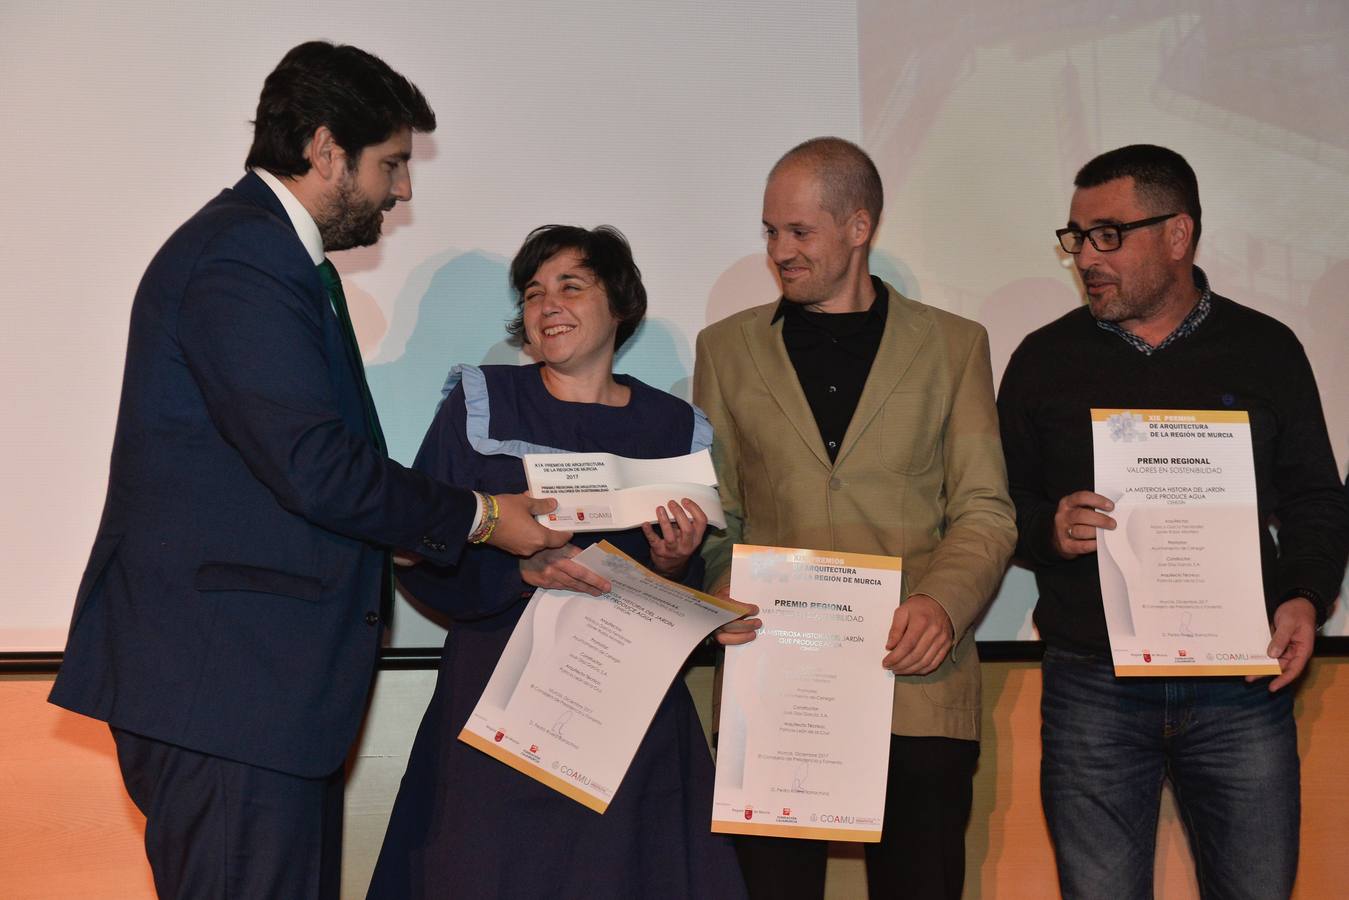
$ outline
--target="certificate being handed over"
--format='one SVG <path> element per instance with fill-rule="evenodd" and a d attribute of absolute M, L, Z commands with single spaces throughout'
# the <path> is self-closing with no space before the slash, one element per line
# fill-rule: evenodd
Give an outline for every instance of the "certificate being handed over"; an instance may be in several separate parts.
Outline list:
<path fill-rule="evenodd" d="M 687 656 L 710 631 L 744 614 L 745 609 L 656 576 L 604 541 L 587 548 L 573 559 L 611 581 L 611 592 L 598 596 L 560 590 L 537 591 L 530 600 L 459 739 L 601 814 L 614 796 L 661 701 Z"/>
<path fill-rule="evenodd" d="M 850 553 L 738 545 L 733 548 L 731 594 L 738 600 L 758 604 L 763 627 L 754 641 L 726 649 L 712 824 L 713 832 L 877 843 L 881 837 L 886 791 L 894 683 L 892 674 L 881 666 L 893 614 L 901 596 L 901 559 Z"/>
<path fill-rule="evenodd" d="M 1279 674 L 1279 664 L 1265 653 L 1270 639 L 1261 571 L 1257 501 L 1250 424 L 1245 411 L 1092 409 L 1096 492 L 1114 501 L 1115 530 L 1098 529 L 1098 551 L 1102 598 L 1117 676 Z"/>
<path fill-rule="evenodd" d="M 725 520 L 716 486 L 717 480 L 708 450 L 667 459 L 632 459 L 605 453 L 526 454 L 523 459 L 530 495 L 557 499 L 557 510 L 537 517 L 542 524 L 570 531 L 621 530 L 655 522 L 655 509 L 671 500 L 691 499 L 704 511 L 712 527 L 725 528 Z"/>

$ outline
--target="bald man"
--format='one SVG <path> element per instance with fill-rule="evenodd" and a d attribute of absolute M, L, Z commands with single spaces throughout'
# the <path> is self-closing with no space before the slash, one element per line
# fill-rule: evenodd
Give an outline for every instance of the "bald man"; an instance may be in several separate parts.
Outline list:
<path fill-rule="evenodd" d="M 863 150 L 839 138 L 818 138 L 791 149 L 772 169 L 764 195 L 763 220 L 768 251 L 783 288 L 780 300 L 738 313 L 705 329 L 698 338 L 693 397 L 715 426 L 714 454 L 728 526 L 705 544 L 709 590 L 729 596 L 731 545 L 742 543 L 901 556 L 905 570 L 884 657 L 875 661 L 896 674 L 884 829 L 880 844 L 865 845 L 870 895 L 959 899 L 964 880 L 964 839 L 979 748 L 980 676 L 972 626 L 999 583 L 1017 538 L 998 432 L 986 331 L 978 324 L 908 299 L 869 272 L 868 255 L 884 203 L 879 173 Z M 826 842 L 744 836 L 737 845 L 751 897 L 818 897 L 824 893 Z M 751 640 L 760 621 L 751 619 L 727 625 L 719 636 L 723 644 Z"/>

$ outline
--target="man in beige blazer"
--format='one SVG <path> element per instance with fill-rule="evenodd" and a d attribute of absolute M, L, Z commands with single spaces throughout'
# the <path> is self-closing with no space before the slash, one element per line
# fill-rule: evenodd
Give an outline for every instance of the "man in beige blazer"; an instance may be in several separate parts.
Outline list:
<path fill-rule="evenodd" d="M 782 300 L 744 311 L 706 328 L 698 338 L 693 397 L 715 426 L 714 454 L 728 527 L 705 542 L 708 590 L 727 596 L 734 542 L 901 556 L 905 586 L 897 601 L 885 658 L 876 662 L 896 672 L 890 766 L 883 841 L 865 846 L 871 896 L 958 898 L 964 882 L 964 844 L 979 737 L 980 673 L 972 626 L 994 593 L 1017 538 L 999 437 L 986 332 L 980 325 L 904 297 L 869 272 L 867 255 L 883 205 L 879 173 L 862 149 L 838 138 L 819 138 L 790 150 L 772 169 L 765 192 L 763 218 L 768 253 L 782 284 Z M 751 897 L 822 897 L 827 847 L 821 842 L 747 836 L 736 840 Z M 728 625 L 719 637 L 724 644 L 751 640 L 758 619 Z"/>

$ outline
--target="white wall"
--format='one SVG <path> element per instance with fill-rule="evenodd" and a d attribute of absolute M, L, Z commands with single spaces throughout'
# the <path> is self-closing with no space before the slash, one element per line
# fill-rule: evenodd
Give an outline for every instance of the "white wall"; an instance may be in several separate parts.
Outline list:
<path fill-rule="evenodd" d="M 1314 360 L 1339 462 L 1349 456 L 1349 356 L 1349 120 L 1337 105 L 1349 92 L 1349 8 L 1342 3 L 1070 2 L 947 4 L 862 0 L 549 4 L 541 0 L 294 4 L 281 1 L 111 4 L 63 0 L 0 9 L 0 148 L 8 213 L 0 222 L 0 301 L 11 325 L 1 335 L 0 565 L 7 575 L 0 615 L 0 649 L 58 649 L 102 504 L 131 295 L 149 257 L 177 224 L 240 174 L 260 83 L 290 45 L 321 36 L 377 52 L 422 87 L 441 118 L 438 132 L 415 141 L 414 202 L 391 215 L 379 246 L 338 256 L 393 455 L 411 460 L 452 363 L 515 360 L 500 327 L 511 311 L 504 267 L 527 231 L 544 222 L 612 223 L 629 235 L 652 297 L 649 319 L 618 367 L 687 397 L 696 330 L 735 310 L 775 298 L 758 228 L 763 176 L 780 153 L 805 137 L 832 133 L 859 141 L 875 156 L 887 183 L 887 212 L 874 260 L 876 271 L 919 299 L 985 322 L 991 332 L 996 377 L 1021 335 L 1079 303 L 1073 272 L 1062 263 L 1052 232 L 1065 220 L 1074 169 L 1094 154 L 1128 142 L 1160 142 L 1185 153 L 1199 173 L 1206 220 L 1200 258 L 1218 291 L 1277 316 L 1298 331 Z M 1028 574 L 1014 569 L 979 635 L 986 640 L 1028 636 L 1034 588 Z M 396 618 L 396 644 L 439 644 L 439 629 L 409 609 Z"/>

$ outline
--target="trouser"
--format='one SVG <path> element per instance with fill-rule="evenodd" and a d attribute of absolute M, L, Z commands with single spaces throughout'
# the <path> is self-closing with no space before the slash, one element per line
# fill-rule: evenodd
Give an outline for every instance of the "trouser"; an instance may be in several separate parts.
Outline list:
<path fill-rule="evenodd" d="M 1189 835 L 1201 895 L 1206 898 L 1287 898 L 1291 892 L 1297 867 L 1300 811 L 1300 776 L 1291 690 L 1269 693 L 1267 678 L 1247 684 L 1242 677 L 1116 678 L 1109 659 L 1075 654 L 1050 647 L 1043 658 L 1041 798 L 1055 848 L 1061 890 L 1065 898 L 1151 898 L 1160 797 L 1164 778 L 1171 781 L 1180 814 Z"/>
<path fill-rule="evenodd" d="M 146 818 L 146 851 L 160 898 L 248 898 L 252 900 L 334 900 L 339 897 L 344 775 L 342 768 L 326 778 L 302 778 L 201 753 L 113 728 L 119 763 L 128 793 Z"/>
<path fill-rule="evenodd" d="M 912 898 L 916 900 L 960 900 L 965 872 L 964 838 L 972 803 L 972 781 L 979 753 L 978 742 L 940 737 L 891 736 L 882 841 L 864 845 L 869 897 L 874 898 Z M 752 900 L 817 900 L 824 895 L 828 845 L 826 841 L 747 836 L 736 838 L 737 852 Z"/>

